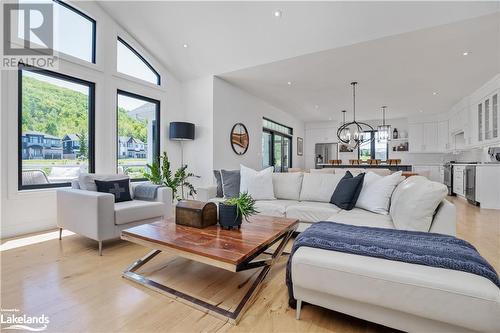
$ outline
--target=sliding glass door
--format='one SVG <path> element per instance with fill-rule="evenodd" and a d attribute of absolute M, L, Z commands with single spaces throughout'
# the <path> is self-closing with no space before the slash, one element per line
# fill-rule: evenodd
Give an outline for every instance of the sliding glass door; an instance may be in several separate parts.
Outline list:
<path fill-rule="evenodd" d="M 274 132 L 264 130 L 262 138 L 263 166 L 265 168 L 273 165 L 275 172 L 287 172 L 291 165 L 292 138 L 291 137 Z"/>

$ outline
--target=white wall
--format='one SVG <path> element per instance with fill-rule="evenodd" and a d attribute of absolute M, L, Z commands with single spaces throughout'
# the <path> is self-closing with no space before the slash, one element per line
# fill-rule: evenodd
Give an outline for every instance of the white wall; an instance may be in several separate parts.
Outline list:
<path fill-rule="evenodd" d="M 182 98 L 186 120 L 195 124 L 195 140 L 184 142 L 184 160 L 188 165 L 188 170 L 201 177 L 198 179 L 190 179 L 191 184 L 198 186 L 211 185 L 213 176 L 213 152 L 214 148 L 213 141 L 213 77 L 210 76 L 186 82 L 181 84 Z"/>
<path fill-rule="evenodd" d="M 258 170 L 262 169 L 262 118 L 265 117 L 282 124 L 293 128 L 293 142 L 292 167 L 304 168 L 304 156 L 297 156 L 297 137 L 304 137 L 304 123 L 286 112 L 277 108 L 231 84 L 215 76 L 213 84 L 213 108 L 214 112 L 213 121 L 213 165 L 214 169 L 239 169 L 240 163 Z M 230 143 L 230 133 L 233 125 L 240 122 L 248 128 L 250 140 L 248 151 L 243 155 L 238 155 L 233 152 Z"/>
<path fill-rule="evenodd" d="M 62 55 L 59 72 L 96 83 L 96 113 L 96 147 L 95 156 L 97 173 L 116 173 L 116 90 L 120 89 L 160 100 L 161 106 L 161 150 L 167 150 L 175 168 L 179 166 L 180 159 L 179 146 L 167 143 L 169 121 L 183 117 L 183 111 L 180 99 L 180 85 L 178 81 L 122 29 L 97 4 L 90 2 L 76 2 L 74 6 L 97 20 L 97 64 L 91 64 Z M 17 71 L 3 71 L 1 79 L 1 146 L 0 150 L 1 158 L 0 180 L 1 192 L 1 221 L 0 238 L 47 229 L 56 226 L 56 202 L 54 189 L 42 190 L 18 191 L 17 174 Z M 135 49 L 144 54 L 162 77 L 161 87 L 119 74 L 116 70 L 116 38 L 117 34 L 126 39 Z"/>

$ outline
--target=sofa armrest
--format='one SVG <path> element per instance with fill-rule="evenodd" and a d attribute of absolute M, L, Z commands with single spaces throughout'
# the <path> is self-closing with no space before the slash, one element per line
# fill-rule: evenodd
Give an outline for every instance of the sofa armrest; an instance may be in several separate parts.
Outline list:
<path fill-rule="evenodd" d="M 444 199 L 439 205 L 434 216 L 429 232 L 451 235 L 456 237 L 456 209 L 455 205 Z"/>
<path fill-rule="evenodd" d="M 56 191 L 57 203 L 57 224 L 60 228 L 64 228 L 87 237 L 98 241 L 113 238 L 115 225 L 114 224 L 114 195 L 112 194 L 76 189 L 59 189 Z"/>
<path fill-rule="evenodd" d="M 211 199 L 216 197 L 217 195 L 217 186 L 213 186 L 199 187 L 196 189 L 197 193 L 197 200 L 207 202 Z"/>
<path fill-rule="evenodd" d="M 173 215 L 173 193 L 171 188 L 169 187 L 160 187 L 162 188 L 158 188 L 157 194 L 156 201 L 161 202 L 164 204 L 164 216 L 165 218 L 172 217 Z"/>

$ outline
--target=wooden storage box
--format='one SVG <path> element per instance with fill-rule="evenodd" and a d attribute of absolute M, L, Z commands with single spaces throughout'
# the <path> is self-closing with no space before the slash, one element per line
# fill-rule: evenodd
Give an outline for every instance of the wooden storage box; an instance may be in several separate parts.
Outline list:
<path fill-rule="evenodd" d="M 176 206 L 176 215 L 175 219 L 177 224 L 187 226 L 199 228 L 204 228 L 208 226 L 217 224 L 217 207 L 215 203 L 208 202 L 204 202 L 192 200 L 180 200 Z"/>

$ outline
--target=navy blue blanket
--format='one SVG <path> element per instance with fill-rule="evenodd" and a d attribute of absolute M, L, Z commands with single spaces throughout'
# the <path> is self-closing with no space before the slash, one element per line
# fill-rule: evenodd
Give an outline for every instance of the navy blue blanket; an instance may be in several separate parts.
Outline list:
<path fill-rule="evenodd" d="M 286 279 L 289 295 L 289 304 L 295 309 L 295 300 L 293 296 L 291 273 L 291 264 L 294 253 L 299 248 L 303 246 L 391 260 L 462 271 L 482 276 L 490 280 L 500 288 L 500 282 L 497 274 L 493 267 L 484 259 L 472 245 L 465 241 L 452 236 L 433 233 L 356 226 L 331 222 L 318 222 L 309 227 L 296 238 L 287 264 Z"/>

